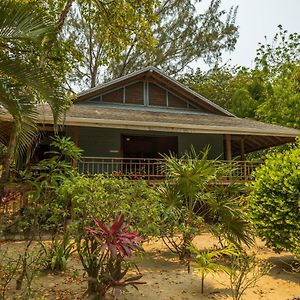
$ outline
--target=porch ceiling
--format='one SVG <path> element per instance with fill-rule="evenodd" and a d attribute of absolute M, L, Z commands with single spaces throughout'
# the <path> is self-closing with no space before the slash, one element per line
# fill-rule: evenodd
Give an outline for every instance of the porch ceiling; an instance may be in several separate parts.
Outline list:
<path fill-rule="evenodd" d="M 231 142 L 232 148 L 232 153 L 233 157 L 238 156 L 241 154 L 241 147 L 240 145 L 242 137 L 244 141 L 245 153 L 248 153 L 256 151 L 285 144 L 294 142 L 295 138 L 293 137 L 289 137 L 267 136 L 247 135 L 245 136 L 233 136 L 232 143 Z"/>

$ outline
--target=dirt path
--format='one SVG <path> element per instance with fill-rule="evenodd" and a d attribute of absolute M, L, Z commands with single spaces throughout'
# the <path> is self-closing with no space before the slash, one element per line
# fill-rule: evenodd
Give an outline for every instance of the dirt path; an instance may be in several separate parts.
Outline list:
<path fill-rule="evenodd" d="M 128 300 L 166 300 L 231 299 L 228 278 L 226 275 L 222 274 L 214 276 L 208 275 L 205 281 L 205 291 L 203 295 L 201 293 L 201 286 L 200 277 L 194 269 L 189 275 L 185 269 L 179 262 L 175 255 L 170 252 L 161 241 L 153 241 L 144 245 L 146 252 L 143 258 L 136 258 L 140 271 L 144 274 L 143 279 L 147 284 L 139 286 L 139 291 L 129 287 L 128 292 L 121 298 Z M 283 270 L 291 260 L 292 257 L 287 253 L 277 255 L 265 247 L 262 242 L 258 241 L 257 246 L 250 250 L 256 253 L 261 258 L 266 259 L 275 266 L 269 275 L 261 278 L 255 288 L 247 290 L 244 299 L 249 300 L 261 299 L 268 300 L 292 300 L 294 296 L 300 295 L 300 274 L 294 274 Z M 68 262 L 68 272 L 60 274 L 43 274 L 36 278 L 33 288 L 45 297 L 36 299 L 48 299 L 67 300 L 81 299 L 86 287 L 86 283 L 80 270 L 80 263 L 78 258 L 74 257 Z M 212 247 L 216 242 L 209 234 L 205 234 L 196 238 L 195 242 L 199 247 L 204 248 Z M 5 246 L 11 251 L 16 251 L 24 246 L 22 243 L 9 243 Z M 17 299 L 14 290 L 15 283 L 12 284 L 8 299 Z"/>

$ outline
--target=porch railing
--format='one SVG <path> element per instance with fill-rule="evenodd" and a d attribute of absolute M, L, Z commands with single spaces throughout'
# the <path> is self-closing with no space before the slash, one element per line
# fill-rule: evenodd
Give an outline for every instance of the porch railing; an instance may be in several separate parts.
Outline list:
<path fill-rule="evenodd" d="M 125 176 L 131 179 L 160 180 L 165 179 L 166 175 L 163 167 L 164 161 L 163 159 L 141 158 L 96 157 L 83 157 L 82 161 L 78 163 L 78 169 L 80 173 L 89 175 L 102 174 L 113 175 L 117 177 Z M 235 178 L 244 181 L 248 181 L 252 180 L 252 173 L 262 162 L 252 161 L 219 161 L 226 164 L 230 164 L 232 168 L 229 174 L 221 180 L 225 181 L 229 181 Z"/>

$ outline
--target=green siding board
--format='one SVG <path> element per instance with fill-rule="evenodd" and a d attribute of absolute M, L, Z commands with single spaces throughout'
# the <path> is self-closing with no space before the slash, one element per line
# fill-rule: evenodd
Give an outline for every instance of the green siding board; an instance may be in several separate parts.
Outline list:
<path fill-rule="evenodd" d="M 121 134 L 132 135 L 137 135 L 168 136 L 178 136 L 178 150 L 181 155 L 185 150 L 189 150 L 192 144 L 197 152 L 201 152 L 206 146 L 210 146 L 210 158 L 223 158 L 224 147 L 223 144 L 223 136 L 221 135 L 202 134 L 176 133 L 145 131 L 132 130 L 110 129 L 103 128 L 81 127 L 79 137 L 79 147 L 84 150 L 84 156 L 95 157 L 122 157 L 121 148 Z M 71 137 L 71 129 L 67 129 L 67 135 Z"/>
<path fill-rule="evenodd" d="M 223 157 L 223 136 L 221 135 L 198 134 L 197 134 L 180 134 L 179 136 L 178 134 L 179 153 L 182 153 L 181 154 L 185 151 L 191 148 L 192 145 L 198 153 L 202 151 L 208 146 L 210 147 L 209 156 L 210 159 L 218 158 L 222 159 Z"/>
<path fill-rule="evenodd" d="M 80 130 L 79 145 L 84 151 L 84 156 L 95 157 L 120 157 L 121 153 L 115 151 L 120 151 L 120 134 L 119 130 L 115 129 L 90 128 L 87 127 L 81 127 Z"/>

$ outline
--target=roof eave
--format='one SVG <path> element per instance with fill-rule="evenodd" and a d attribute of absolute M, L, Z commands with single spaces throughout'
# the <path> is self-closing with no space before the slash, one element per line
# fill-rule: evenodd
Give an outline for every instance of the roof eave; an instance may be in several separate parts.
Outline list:
<path fill-rule="evenodd" d="M 240 135 L 274 136 L 281 137 L 287 137 L 294 138 L 300 135 L 300 134 L 292 133 L 281 132 L 278 130 L 274 131 L 270 130 L 266 130 L 251 128 L 243 127 L 245 128 L 239 128 L 228 126 L 197 125 L 189 124 L 165 123 L 160 122 L 136 121 L 113 120 L 105 119 L 82 118 L 74 117 L 67 117 L 63 125 L 75 126 L 88 127 L 109 128 L 124 129 L 154 131 L 180 132 L 185 133 L 227 134 Z M 53 118 L 46 116 L 40 118 L 40 123 L 53 124 Z"/>

